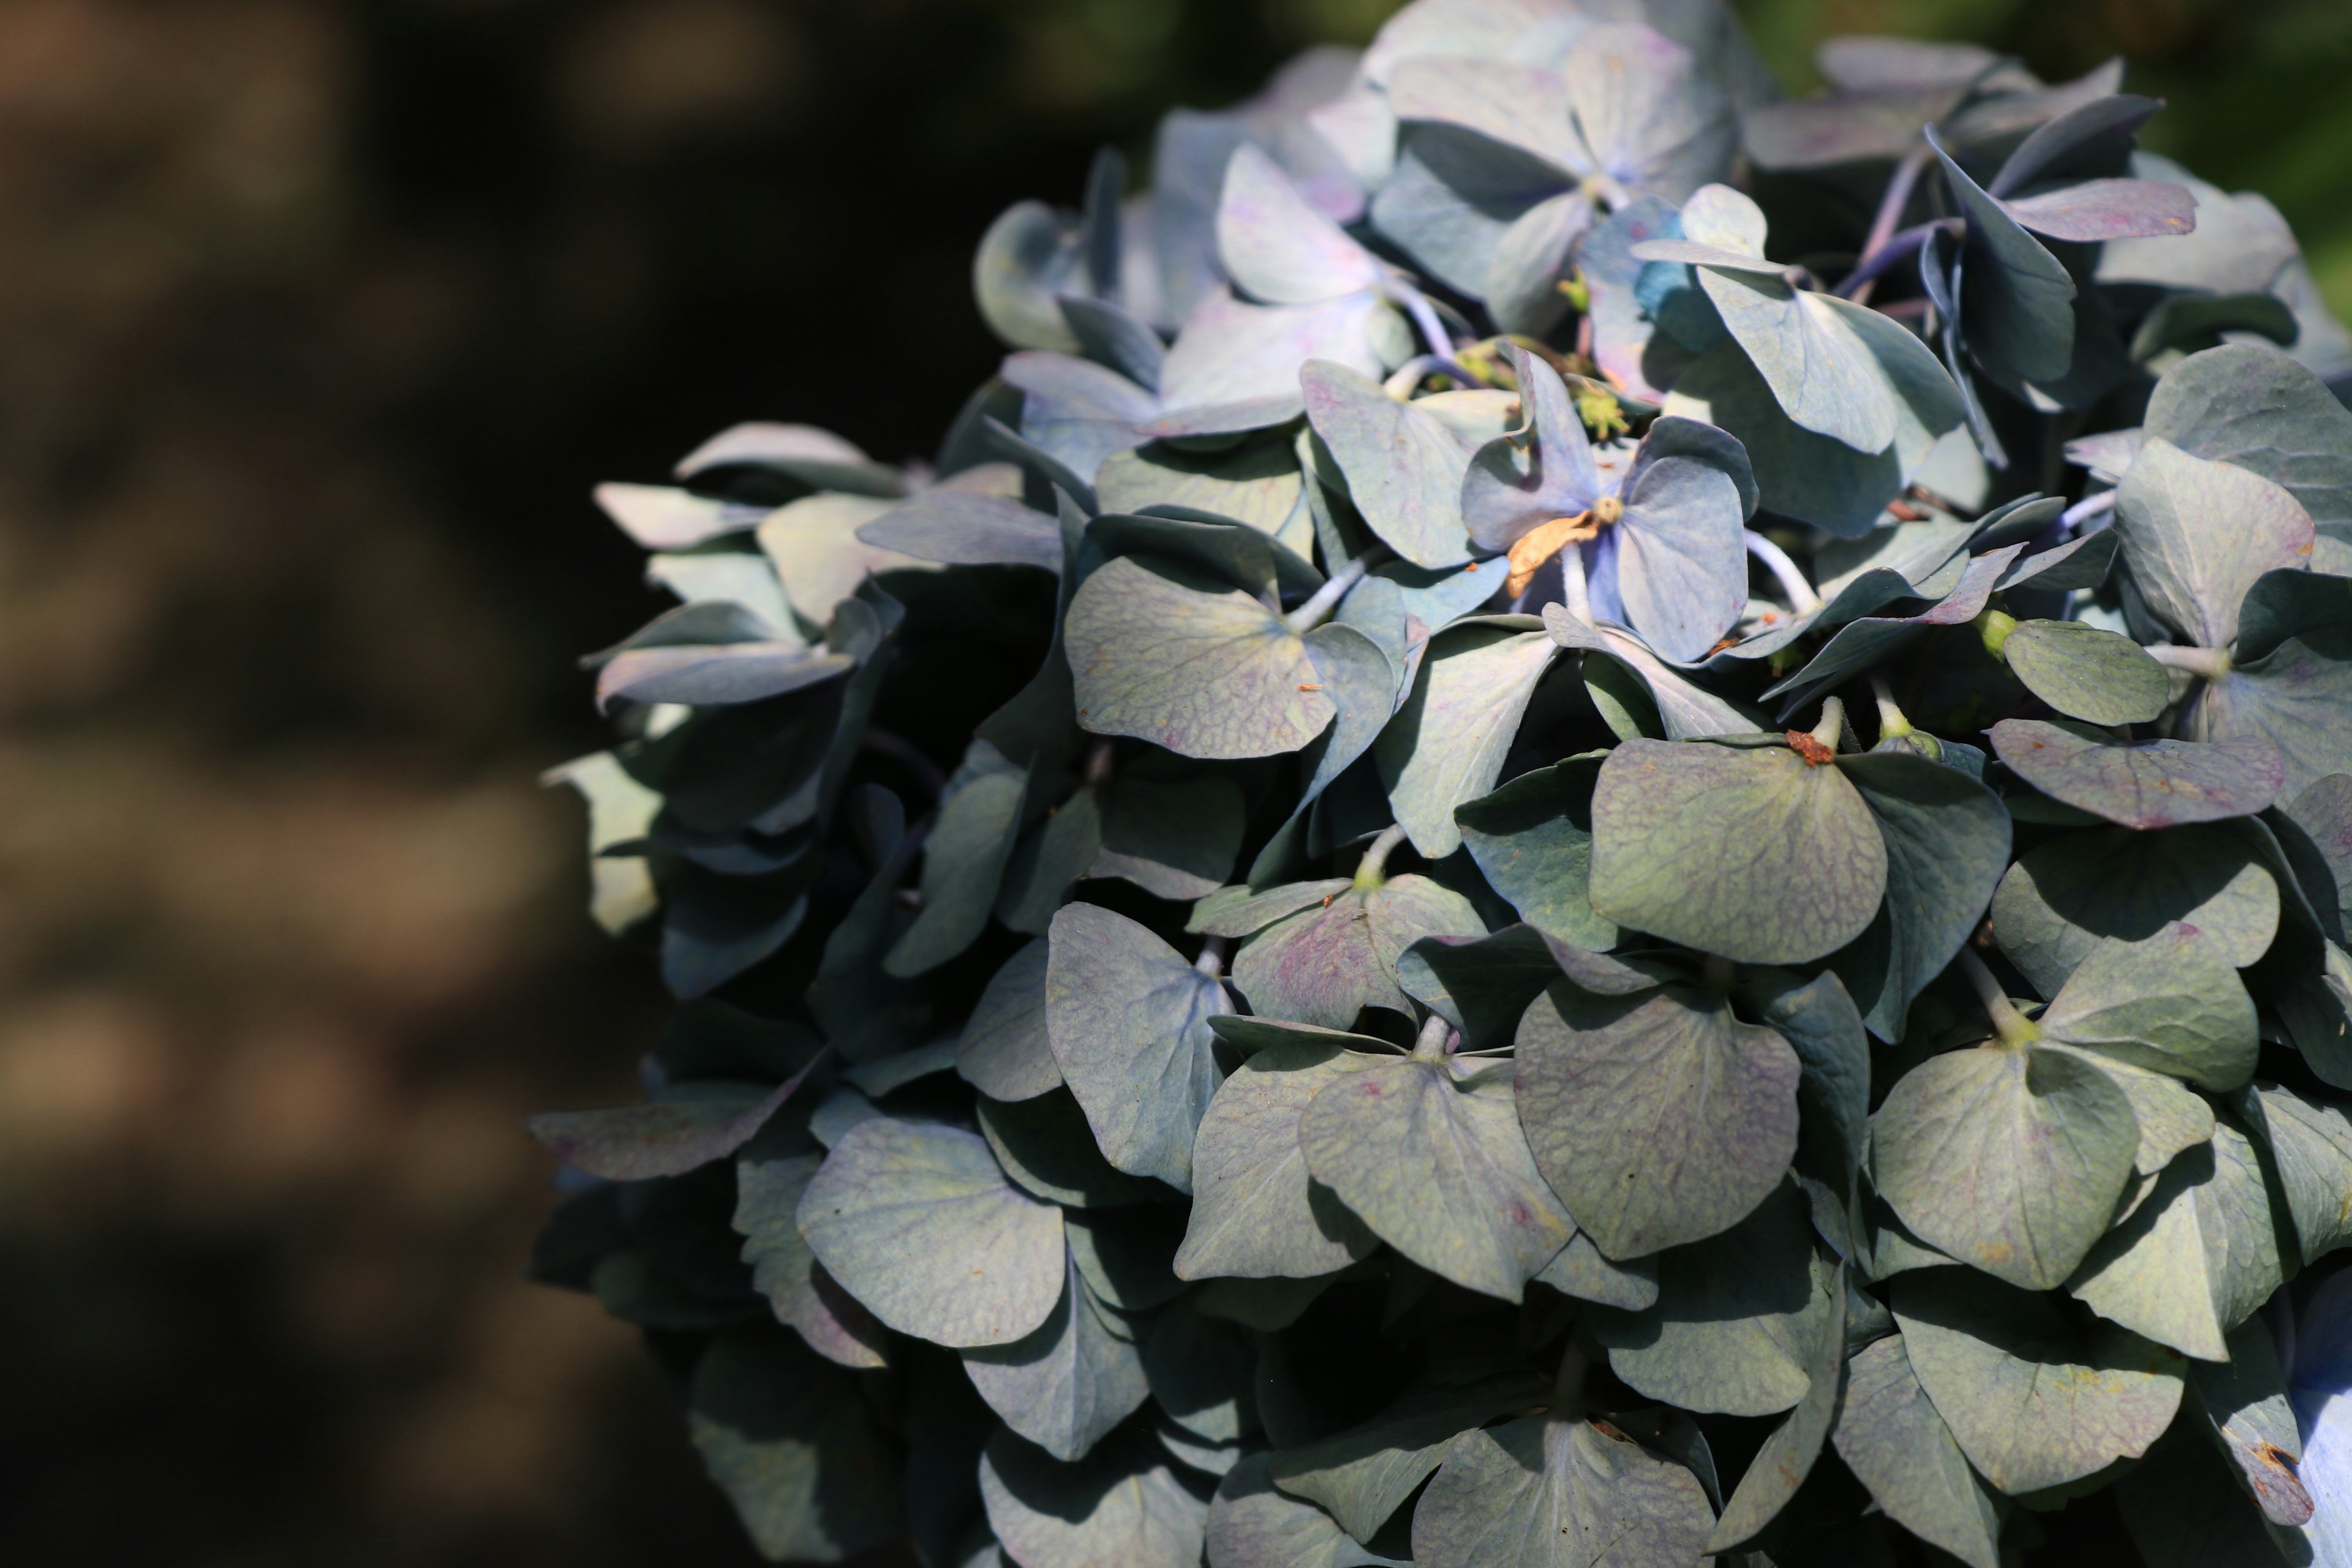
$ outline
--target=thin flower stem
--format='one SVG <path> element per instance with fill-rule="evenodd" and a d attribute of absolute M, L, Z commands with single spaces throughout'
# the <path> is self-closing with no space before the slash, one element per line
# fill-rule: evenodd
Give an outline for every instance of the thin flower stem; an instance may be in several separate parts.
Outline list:
<path fill-rule="evenodd" d="M 1919 180 L 1933 155 L 1933 149 L 1923 141 L 1905 154 L 1890 178 L 1866 238 L 1862 259 L 1866 264 L 1888 245 L 1896 231 Z M 1868 279 L 1864 279 L 1864 291 L 1847 296 L 1865 300 Z"/>
<path fill-rule="evenodd" d="M 2116 506 L 2118 490 L 2109 489 L 2084 499 L 2067 509 L 2059 519 L 2060 529 L 2066 531 L 2085 531 L 2084 524 L 2096 524 L 2086 531 L 2095 531 L 2107 525 L 2104 521 L 2111 515 Z"/>
<path fill-rule="evenodd" d="M 2146 646 L 2145 651 L 2159 664 L 2192 674 L 2209 681 L 2216 681 L 2229 674 L 2233 666 L 2230 654 L 2223 649 L 2158 644 Z"/>
<path fill-rule="evenodd" d="M 1895 700 L 1890 685 L 1884 674 L 1874 672 L 1869 678 L 1879 717 L 1879 733 L 1881 740 L 1906 737 L 1915 732 L 1915 728 Z"/>
<path fill-rule="evenodd" d="M 1959 954 L 1961 968 L 1971 984 L 2003 1044 L 2013 1047 L 2024 1045 L 2039 1037 L 2039 1028 L 2019 1012 L 1982 959 L 1972 949 L 1963 946 Z"/>
<path fill-rule="evenodd" d="M 1577 619 L 1589 625 L 1591 621 L 1589 590 L 1580 545 L 1570 544 L 1557 555 L 1562 577 L 1563 605 Z"/>
<path fill-rule="evenodd" d="M 1906 229 L 1889 237 L 1886 243 L 1860 261 L 1841 283 L 1837 294 L 1860 304 L 1865 301 L 1867 289 L 1885 272 L 1915 253 L 1937 231 L 1958 232 L 1964 226 L 1958 219 L 1938 219 Z"/>
<path fill-rule="evenodd" d="M 1372 890 L 1385 882 L 1385 866 L 1389 857 L 1407 837 L 1406 828 L 1400 825 L 1393 825 L 1378 835 L 1366 849 L 1354 875 L 1354 884 L 1359 889 Z"/>
<path fill-rule="evenodd" d="M 1412 1053 L 1414 1059 L 1429 1061 L 1442 1060 L 1447 1053 L 1448 1038 L 1452 1032 L 1452 1025 L 1442 1015 L 1433 1012 L 1422 1026 Z"/>
<path fill-rule="evenodd" d="M 1223 973 L 1226 938 L 1212 935 L 1205 938 L 1193 966 L 1199 973 L 1211 978 L 1218 978 Z"/>
<path fill-rule="evenodd" d="M 1290 632 L 1302 634 L 1321 624 L 1330 615 L 1346 594 L 1391 552 L 1385 545 L 1377 545 L 1347 563 L 1310 596 L 1287 614 L 1284 621 Z"/>
<path fill-rule="evenodd" d="M 1557 1413 L 1572 1418 L 1582 1415 L 1585 1404 L 1585 1384 L 1591 1362 L 1581 1332 L 1572 1331 L 1556 1373 L 1552 1393 L 1552 1406 Z"/>
<path fill-rule="evenodd" d="M 1822 607 L 1822 602 L 1815 589 L 1788 554 L 1766 536 L 1748 529 L 1744 533 L 1744 542 L 1748 552 L 1767 567 L 1790 598 L 1792 609 L 1800 615 L 1809 615 Z"/>
<path fill-rule="evenodd" d="M 1460 381 L 1466 387 L 1480 384 L 1453 358 L 1455 346 L 1431 302 L 1421 291 L 1400 279 L 1391 279 L 1386 281 L 1381 293 L 1394 303 L 1402 307 L 1414 322 L 1432 357 L 1439 362 L 1434 368 Z"/>
<path fill-rule="evenodd" d="M 1391 374 L 1383 384 L 1383 389 L 1391 398 L 1402 402 L 1409 400 L 1412 392 L 1422 379 L 1434 374 L 1461 382 L 1465 387 L 1475 387 L 1485 384 L 1473 381 L 1462 382 L 1465 370 L 1455 360 L 1441 353 L 1423 353 L 1412 358 Z"/>
<path fill-rule="evenodd" d="M 1845 707 L 1841 698 L 1832 695 L 1823 699 L 1820 719 L 1811 733 L 1813 740 L 1832 752 L 1842 749 L 1853 749 L 1847 744 L 1849 734 Z"/>

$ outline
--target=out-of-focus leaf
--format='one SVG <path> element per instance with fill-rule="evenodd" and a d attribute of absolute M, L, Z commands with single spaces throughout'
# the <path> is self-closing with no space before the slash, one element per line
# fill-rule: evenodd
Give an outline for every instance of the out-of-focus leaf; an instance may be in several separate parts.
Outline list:
<path fill-rule="evenodd" d="M 903 978 L 923 973 L 963 952 L 984 930 L 996 898 L 1001 877 L 1016 843 L 1028 786 L 1028 771 L 1013 763 L 987 741 L 975 739 L 944 792 L 937 821 L 926 843 L 918 916 L 883 962 L 886 972 Z"/>
<path fill-rule="evenodd" d="M 958 1129 L 876 1117 L 845 1131 L 803 1195 L 798 1214 L 803 1233 L 826 1269 L 885 1324 L 951 1347 L 1009 1344 L 1032 1331 L 1048 1317 L 1064 1287 L 1062 1220 L 1059 1209 L 1034 1200 L 1007 1181 L 982 1137 Z"/>
<path fill-rule="evenodd" d="M 1229 1010 L 1222 986 L 1140 924 L 1096 905 L 1073 903 L 1053 920 L 1045 991 L 1048 1037 L 1057 1061 L 1110 1163 L 1133 1174 L 1156 1176 L 1184 1193 L 1191 1190 L 1191 1153 L 1195 1129 L 1222 1080 L 1207 1017 Z"/>
<path fill-rule="evenodd" d="M 922 561 L 959 564 L 1014 564 L 1058 572 L 1062 565 L 1061 534 L 1054 518 L 1025 506 L 1015 498 L 970 488 L 952 480 L 877 513 L 856 529 L 856 538 L 872 550 Z"/>
<path fill-rule="evenodd" d="M 1372 341 L 1378 321 L 1395 319 L 1390 308 L 1369 292 L 1306 304 L 1255 306 L 1220 288 L 1194 309 L 1170 351 L 1162 379 L 1163 402 L 1171 411 L 1139 432 L 1152 438 L 1263 429 L 1295 420 L 1304 408 L 1297 384 L 1297 367 L 1309 359 L 1334 361 L 1370 375 L 1383 368 Z"/>
<path fill-rule="evenodd" d="M 832 620 L 836 604 L 852 596 L 867 577 L 886 571 L 931 571 L 931 558 L 878 546 L 864 538 L 864 526 L 892 512 L 895 504 L 887 500 L 824 493 L 791 502 L 761 522 L 757 536 L 762 553 L 772 564 L 793 611 L 810 625 L 823 626 Z M 958 476 L 931 495 L 950 494 L 965 476 Z"/>
<path fill-rule="evenodd" d="M 888 498 L 904 493 L 904 479 L 897 470 L 873 461 L 856 445 L 831 432 L 809 425 L 752 422 L 733 426 L 696 448 L 675 466 L 675 477 L 686 483 L 732 468 L 751 468 L 783 477 L 808 489 Z"/>
<path fill-rule="evenodd" d="M 730 1155 L 751 1139 L 799 1086 L 806 1070 L 778 1086 L 699 1079 L 668 1086 L 656 1100 L 639 1105 L 583 1111 L 545 1113 L 530 1119 L 530 1131 L 540 1142 L 573 1168 L 604 1179 L 634 1181 L 679 1174 Z"/>
<path fill-rule="evenodd" d="M 2064 1320 L 2054 1302 L 1964 1269 L 1931 1269 L 1903 1275 L 1893 1286 L 1895 1313 L 1913 1370 L 1970 1463 L 1998 1489 L 2015 1497 L 2093 1475 L 2116 1459 L 2140 1455 L 2170 1424 L 2183 1392 L 2183 1364 L 2178 1354 L 2125 1331 L 2100 1326 L 2086 1331 Z"/>
<path fill-rule="evenodd" d="M 2035 239 L 1940 147 L 1937 149 L 1948 186 L 1968 220 L 1960 298 L 1965 337 L 1971 353 L 1996 378 L 2014 384 L 2053 380 L 2066 374 L 2074 352 L 2076 285 L 2064 266 Z"/>
<path fill-rule="evenodd" d="M 1012 1343 L 965 1350 L 961 1357 L 977 1391 L 1013 1432 L 1065 1461 L 1079 1460 L 1150 1395 L 1133 1329 L 1094 1298 L 1073 1262 L 1066 1265 L 1065 1287 L 1051 1313 L 1027 1336 Z"/>
<path fill-rule="evenodd" d="M 593 493 L 596 504 L 638 544 L 648 550 L 675 551 L 688 549 L 730 534 L 749 531 L 769 514 L 770 508 L 736 504 L 671 487 L 613 482 L 598 485 Z"/>
<path fill-rule="evenodd" d="M 1002 340 L 1019 347 L 1073 352 L 1079 346 L 1055 303 L 1057 296 L 1076 285 L 1083 264 L 1078 229 L 1072 216 L 1032 199 L 1014 204 L 997 217 L 983 237 L 973 262 L 973 292 L 984 321 Z"/>
<path fill-rule="evenodd" d="M 1024 394 L 1020 424 L 1022 435 L 1065 465 L 1081 480 L 1093 481 L 1105 459 L 1136 446 L 1138 428 L 1159 416 L 1160 401 L 1152 391 L 1120 371 L 1089 360 L 1057 353 L 1023 353 L 1008 356 L 1000 373 L 1003 380 Z M 1139 329 L 1153 352 L 1160 347 L 1148 329 Z"/>
<path fill-rule="evenodd" d="M 773 1560 L 839 1561 L 881 1545 L 904 1530 L 901 1502 L 887 1440 L 877 1428 L 858 1387 L 847 1373 L 824 1365 L 790 1337 L 772 1330 L 734 1331 L 714 1339 L 695 1366 L 688 1403 L 688 1430 L 714 1482 L 729 1496 L 757 1549 Z"/>
<path fill-rule="evenodd" d="M 2165 372 L 2148 403 L 2146 431 L 2193 457 L 2226 462 L 2284 487 L 2320 525 L 2352 524 L 2352 416 L 2313 372 L 2284 353 L 2260 344 L 2231 343 L 2190 355 Z"/>
<path fill-rule="evenodd" d="M 791 642 L 761 640 L 722 644 L 634 647 L 615 654 L 603 664 L 598 675 L 597 700 L 601 709 L 615 700 L 709 706 L 746 704 L 785 694 L 845 675 L 856 666 L 850 657 Z"/>
<path fill-rule="evenodd" d="M 1260 148 L 1245 143 L 1236 149 L 1227 165 L 1217 220 L 1219 253 L 1235 281 L 1255 298 L 1271 304 L 1305 304 L 1373 287 L 1381 278 L 1379 264 L 1328 217 L 1309 205 L 1282 169 Z"/>
<path fill-rule="evenodd" d="M 2022 227 L 2059 240 L 2091 243 L 2116 239 L 2183 234 L 2195 227 L 2195 199 L 2185 187 L 2168 182 L 2134 179 L 2091 179 L 2001 201 L 2000 207 Z"/>

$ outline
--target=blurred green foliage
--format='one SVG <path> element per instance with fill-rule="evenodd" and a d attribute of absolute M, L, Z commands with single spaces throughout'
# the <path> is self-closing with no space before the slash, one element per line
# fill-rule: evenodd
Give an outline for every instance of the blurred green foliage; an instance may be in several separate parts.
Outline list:
<path fill-rule="evenodd" d="M 2128 89 L 2164 98 L 2168 105 L 2143 135 L 2143 145 L 2183 162 L 2201 176 L 2231 190 L 2256 189 L 2273 200 L 2294 226 L 2338 317 L 2352 314 L 2352 5 L 2343 0 L 1733 0 L 1766 57 L 1791 91 L 1811 85 L 1810 54 L 1819 38 L 1843 33 L 1877 33 L 1977 41 L 2016 54 L 2050 80 L 2072 77 L 2116 54 L 2126 58 Z"/>

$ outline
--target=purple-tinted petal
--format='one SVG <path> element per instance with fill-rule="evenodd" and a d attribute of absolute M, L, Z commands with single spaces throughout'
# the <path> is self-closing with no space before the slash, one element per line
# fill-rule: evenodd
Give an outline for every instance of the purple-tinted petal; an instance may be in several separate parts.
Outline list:
<path fill-rule="evenodd" d="M 1527 423 L 1519 436 L 1491 439 L 1478 449 L 1462 486 L 1463 518 L 1473 540 L 1488 550 L 1503 550 L 1536 525 L 1557 517 L 1572 516 L 1590 508 L 1602 489 L 1591 445 L 1562 380 L 1548 364 L 1511 345 L 1507 351 L 1518 375 Z"/>
<path fill-rule="evenodd" d="M 1719 88 L 1696 73 L 1692 55 L 1682 45 L 1639 23 L 1597 25 L 1580 37 L 1562 66 L 1583 138 L 1599 167 L 1632 189 L 1677 202 L 1727 171 L 1738 135 L 1727 100 Z"/>
<path fill-rule="evenodd" d="M 1868 35 L 1846 35 L 1826 38 L 1816 47 L 1815 65 L 1822 78 L 1845 90 L 1967 89 L 1999 63 L 2001 57 L 1980 46 L 1966 43 L 1934 42 Z"/>
<path fill-rule="evenodd" d="M 1461 57 L 1409 59 L 1399 66 L 1389 86 L 1389 102 L 1401 121 L 1439 121 L 1465 127 L 1578 174 L 1589 173 L 1597 165 L 1572 122 L 1569 84 L 1558 71 Z"/>
<path fill-rule="evenodd" d="M 1921 130 L 1941 107 L 1940 100 L 1927 100 L 1909 91 L 1765 104 L 1748 112 L 1742 125 L 1744 143 L 1750 156 L 1759 167 L 1776 170 L 1813 168 L 1849 163 L 1898 159 L 1915 144 Z"/>
<path fill-rule="evenodd" d="M 1655 197 L 1643 197 L 1584 235 L 1577 247 L 1577 259 L 1591 289 L 1594 358 L 1603 375 L 1620 391 L 1650 402 L 1661 402 L 1664 394 L 1649 384 L 1641 363 L 1654 331 L 1635 295 L 1635 285 L 1643 265 L 1631 255 L 1633 246 L 1674 233 L 1679 219 L 1673 209 Z"/>
<path fill-rule="evenodd" d="M 1997 197 L 2007 199 L 2032 185 L 2116 174 L 2127 166 L 2138 129 L 2162 107 L 2161 100 L 2116 93 L 2084 103 L 2036 129 L 2006 160 L 1989 189 Z"/>
<path fill-rule="evenodd" d="M 1288 398 L 1297 411 L 1298 369 L 1308 358 L 1332 359 L 1371 375 L 1382 370 L 1370 335 L 1373 317 L 1387 307 L 1369 293 L 1309 305 L 1260 306 L 1246 304 L 1222 289 L 1197 308 L 1171 349 L 1163 376 L 1163 402 L 1171 415 L 1198 406 Z"/>
<path fill-rule="evenodd" d="M 1471 558 L 1458 512 L 1469 453 L 1463 440 L 1429 412 L 1389 397 L 1378 382 L 1349 366 L 1312 360 L 1300 371 L 1299 381 L 1309 420 L 1345 473 L 1350 495 L 1369 527 L 1404 559 L 1425 567 L 1456 566 Z"/>
<path fill-rule="evenodd" d="M 1747 603 L 1748 576 L 1739 491 L 1727 473 L 1691 458 L 1674 457 L 1646 464 L 1628 491 L 1624 514 L 1615 528 L 1618 588 L 1630 625 L 1664 658 L 1685 663 L 1700 660 L 1738 620 Z"/>
<path fill-rule="evenodd" d="M 1567 268 L 1570 249 L 1593 219 L 1592 203 L 1580 190 L 1549 198 L 1527 210 L 1502 236 L 1490 260 L 1483 293 L 1492 318 L 1502 331 L 1537 333 L 1549 330 L 1563 312 L 1567 302 L 1555 285 Z"/>
<path fill-rule="evenodd" d="M 1119 374 L 1091 362 L 1060 354 L 1031 352 L 1008 355 L 1000 374 L 1024 394 L 1021 433 L 1090 482 L 1104 458 L 1138 444 L 1135 427 L 1159 416 L 1159 398 Z"/>
<path fill-rule="evenodd" d="M 2168 182 L 2130 179 L 2095 179 L 2003 203 L 2004 209 L 2024 227 L 2058 239 L 2085 242 L 2185 234 L 2195 229 L 2196 201 L 2185 186 Z"/>
<path fill-rule="evenodd" d="M 1218 250 L 1236 285 L 1261 301 L 1276 305 L 1309 305 L 1374 288 L 1381 278 L 1381 265 L 1332 221 L 1309 205 L 1273 159 L 1256 146 L 1245 143 L 1235 150 L 1229 163 L 1217 217 Z"/>

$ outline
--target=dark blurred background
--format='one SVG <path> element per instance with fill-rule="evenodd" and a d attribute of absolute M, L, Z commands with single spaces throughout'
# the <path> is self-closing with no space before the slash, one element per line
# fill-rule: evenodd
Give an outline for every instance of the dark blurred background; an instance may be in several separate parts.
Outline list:
<path fill-rule="evenodd" d="M 968 255 L 988 219 L 1023 195 L 1071 200 L 1097 142 L 1142 153 L 1163 109 L 1234 100 L 1304 43 L 1369 37 L 1388 0 L 0 0 L 0 1557 L 17 1566 L 751 1563 L 625 1330 L 587 1300 L 517 1282 L 552 1166 L 520 1130 L 527 1111 L 625 1099 L 664 1005 L 641 962 L 607 948 L 584 919 L 579 809 L 533 775 L 601 742 L 574 654 L 610 642 L 662 605 L 638 583 L 640 555 L 586 501 L 597 479 L 655 479 L 702 437 L 742 417 L 826 424 L 889 460 L 926 452 L 997 353 L 968 301 Z M 2225 186 L 2263 190 L 2296 226 L 2339 315 L 2352 316 L 2352 29 L 2347 0 L 1750 0 L 1739 7 L 1792 87 L 1822 34 L 1884 30 L 1991 41 L 2056 78 L 2123 52 L 2135 87 L 2172 100 L 2147 140 Z"/>

